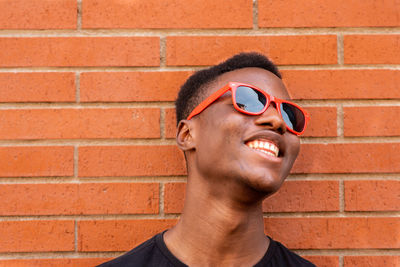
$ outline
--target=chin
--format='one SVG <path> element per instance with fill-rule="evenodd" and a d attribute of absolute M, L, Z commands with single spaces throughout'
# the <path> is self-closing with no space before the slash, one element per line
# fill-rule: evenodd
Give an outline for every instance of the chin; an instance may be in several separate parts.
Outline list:
<path fill-rule="evenodd" d="M 281 188 L 283 181 L 278 183 L 273 183 L 262 185 L 257 188 L 260 192 L 264 193 L 265 197 L 267 197 L 275 193 Z"/>
<path fill-rule="evenodd" d="M 265 198 L 273 194 L 278 191 L 281 187 L 285 179 L 278 175 L 274 174 L 274 175 L 270 174 L 269 175 L 265 175 L 261 177 L 258 177 L 254 179 L 247 179 L 247 184 L 250 188 L 252 191 L 256 191 L 260 197 Z"/>

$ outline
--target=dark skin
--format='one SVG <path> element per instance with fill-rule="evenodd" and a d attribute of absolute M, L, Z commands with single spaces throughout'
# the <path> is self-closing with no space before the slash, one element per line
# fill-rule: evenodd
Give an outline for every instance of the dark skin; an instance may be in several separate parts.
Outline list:
<path fill-rule="evenodd" d="M 262 114 L 257 116 L 250 116 L 239 112 L 234 109 L 229 91 L 198 115 L 189 120 L 183 120 L 178 124 L 177 145 L 185 152 L 188 169 L 188 178 L 184 210 L 177 225 L 165 233 L 164 238 L 166 245 L 173 254 L 184 263 L 190 266 L 253 266 L 263 257 L 269 247 L 269 239 L 265 236 L 262 207 L 262 202 L 265 198 L 278 190 L 289 173 L 298 154 L 300 145 L 298 137 L 286 130 L 286 126 L 273 104 Z M 269 71 L 258 68 L 244 68 L 222 74 L 217 80 L 208 86 L 208 96 L 229 82 L 241 82 L 256 86 L 269 94 L 282 99 L 291 99 L 282 80 Z M 269 156 L 255 150 L 246 145 L 251 140 L 271 141 L 279 146 L 279 157 Z"/>

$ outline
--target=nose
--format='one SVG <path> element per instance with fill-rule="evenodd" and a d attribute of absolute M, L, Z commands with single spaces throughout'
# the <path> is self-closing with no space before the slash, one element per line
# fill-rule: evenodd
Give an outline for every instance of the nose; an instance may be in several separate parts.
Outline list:
<path fill-rule="evenodd" d="M 257 116 L 255 120 L 255 124 L 263 127 L 277 132 L 281 134 L 283 134 L 287 131 L 286 125 L 283 119 L 279 113 L 275 102 L 271 102 L 269 106 L 265 112 Z"/>

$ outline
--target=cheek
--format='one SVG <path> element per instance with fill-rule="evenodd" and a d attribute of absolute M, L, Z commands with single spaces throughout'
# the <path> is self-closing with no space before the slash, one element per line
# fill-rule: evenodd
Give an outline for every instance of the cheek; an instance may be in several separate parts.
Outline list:
<path fill-rule="evenodd" d="M 297 136 L 293 135 L 291 135 L 288 137 L 288 141 L 287 143 L 289 148 L 288 151 L 289 155 L 290 163 L 292 166 L 294 162 L 297 157 L 300 150 L 300 140 Z"/>
<path fill-rule="evenodd" d="M 227 114 L 225 111 L 224 116 L 219 116 L 215 112 L 215 119 L 205 120 L 201 121 L 200 131 L 216 138 L 219 137 L 225 141 L 230 141 L 233 139 L 240 139 L 243 134 L 243 130 L 246 129 L 245 124 L 241 118 L 241 117 L 236 115 L 233 111 L 232 114 Z"/>
<path fill-rule="evenodd" d="M 242 130 L 245 128 L 243 122 L 228 116 L 222 119 L 203 121 L 202 122 L 199 128 L 197 147 L 197 151 L 203 155 L 208 153 L 209 157 L 216 155 L 221 155 L 226 153 L 223 158 L 232 160 L 236 155 L 237 157 L 239 147 L 242 143 L 242 138 L 243 134 Z"/>
<path fill-rule="evenodd" d="M 283 163 L 283 167 L 281 170 L 281 177 L 284 179 L 288 176 L 298 155 L 300 148 L 300 142 L 298 137 L 296 136 L 291 136 L 287 141 L 287 143 L 288 149 L 286 150 L 285 159 Z"/>

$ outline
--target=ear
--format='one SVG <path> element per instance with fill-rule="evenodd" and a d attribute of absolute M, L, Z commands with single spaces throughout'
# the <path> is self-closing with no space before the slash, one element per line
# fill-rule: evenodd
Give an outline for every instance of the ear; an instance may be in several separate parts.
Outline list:
<path fill-rule="evenodd" d="M 185 120 L 181 120 L 178 125 L 177 129 L 177 133 L 176 140 L 178 147 L 184 152 L 195 148 L 195 142 L 193 126 L 193 121 Z"/>

